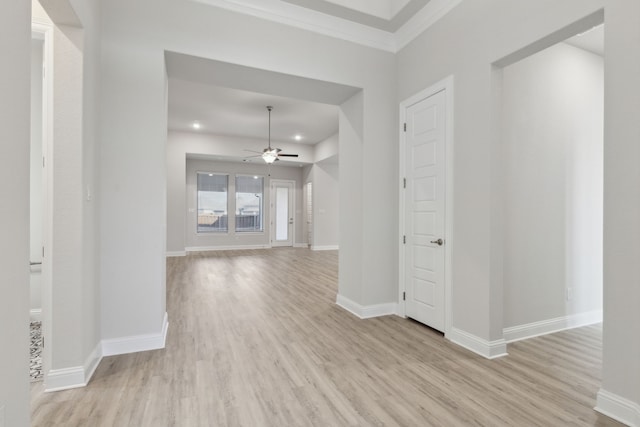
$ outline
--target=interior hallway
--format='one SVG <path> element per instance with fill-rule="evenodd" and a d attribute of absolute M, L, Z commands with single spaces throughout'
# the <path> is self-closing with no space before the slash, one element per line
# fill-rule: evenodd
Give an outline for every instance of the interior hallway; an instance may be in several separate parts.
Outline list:
<path fill-rule="evenodd" d="M 313 252 L 306 249 L 281 248 L 269 250 L 202 252 L 167 260 L 167 303 L 170 322 L 166 349 L 104 358 L 87 388 L 43 394 L 41 382 L 32 384 L 32 426 L 335 426 L 358 425 L 416 426 L 437 425 L 527 426 L 540 425 L 612 426 L 622 425 L 593 411 L 601 373 L 601 327 L 587 327 L 508 345 L 509 356 L 489 361 L 444 340 L 441 335 L 417 323 L 394 316 L 361 321 L 336 305 L 338 251 Z"/>

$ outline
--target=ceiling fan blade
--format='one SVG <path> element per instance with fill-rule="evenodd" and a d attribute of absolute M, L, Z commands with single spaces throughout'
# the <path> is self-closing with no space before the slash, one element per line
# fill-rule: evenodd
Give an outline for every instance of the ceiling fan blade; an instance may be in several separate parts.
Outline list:
<path fill-rule="evenodd" d="M 244 151 L 253 153 L 262 154 L 262 152 L 260 151 L 251 150 L 247 149 L 242 150 Z"/>
<path fill-rule="evenodd" d="M 242 158 L 243 162 L 246 162 L 251 160 L 254 159 L 262 157 L 261 155 L 255 155 L 253 156 L 247 156 Z"/>
<path fill-rule="evenodd" d="M 299 157 L 299 155 L 297 154 L 285 154 L 279 153 L 278 156 L 281 157 Z"/>

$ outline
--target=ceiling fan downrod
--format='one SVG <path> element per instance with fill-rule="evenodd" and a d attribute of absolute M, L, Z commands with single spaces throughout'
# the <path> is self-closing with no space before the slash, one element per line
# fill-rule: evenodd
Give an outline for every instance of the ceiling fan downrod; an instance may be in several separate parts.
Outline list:
<path fill-rule="evenodd" d="M 268 114 L 268 148 L 270 152 L 271 150 L 270 142 L 271 134 L 271 112 L 273 108 L 273 106 L 267 106 Z"/>
<path fill-rule="evenodd" d="M 264 161 L 268 164 L 270 164 L 278 160 L 278 154 L 280 150 L 278 149 L 272 149 L 270 144 L 271 134 L 271 112 L 273 108 L 272 106 L 267 106 L 268 114 L 268 148 L 263 151 L 262 157 Z"/>

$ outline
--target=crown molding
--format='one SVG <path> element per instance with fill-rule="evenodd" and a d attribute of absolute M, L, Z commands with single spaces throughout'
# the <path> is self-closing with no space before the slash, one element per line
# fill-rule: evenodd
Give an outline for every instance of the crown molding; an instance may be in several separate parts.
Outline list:
<path fill-rule="evenodd" d="M 431 0 L 426 6 L 419 11 L 395 32 L 394 36 L 396 45 L 396 52 L 403 48 L 417 37 L 423 32 L 434 24 L 462 2 L 462 0 Z"/>
<path fill-rule="evenodd" d="M 385 51 L 395 53 L 405 46 L 456 6 L 463 0 L 432 0 L 395 32 L 389 32 L 323 13 L 279 0 L 191 0 L 193 1 L 248 15 L 309 31 Z"/>
<path fill-rule="evenodd" d="M 283 24 L 324 35 L 391 52 L 395 52 L 395 40 L 391 33 L 356 23 L 292 4 L 276 0 L 192 0 L 194 1 Z"/>

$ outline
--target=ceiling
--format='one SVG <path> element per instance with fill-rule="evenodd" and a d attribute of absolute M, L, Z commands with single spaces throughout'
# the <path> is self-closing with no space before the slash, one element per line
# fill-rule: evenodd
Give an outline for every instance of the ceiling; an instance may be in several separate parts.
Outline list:
<path fill-rule="evenodd" d="M 589 30 L 568 39 L 565 42 L 575 47 L 581 48 L 604 57 L 604 23 Z"/>
<path fill-rule="evenodd" d="M 166 51 L 165 56 L 169 78 L 168 123 L 169 130 L 197 132 L 252 138 L 264 138 L 266 147 L 268 128 L 267 104 L 273 106 L 271 133 L 272 142 L 296 142 L 302 144 L 315 144 L 338 132 L 338 106 L 361 89 L 352 87 L 266 71 Z M 394 52 L 415 37 L 463 0 L 192 0 L 351 41 L 357 43 Z M 202 126 L 197 130 L 192 127 L 195 120 Z M 302 136 L 300 142 L 294 139 L 296 135 Z"/>
<path fill-rule="evenodd" d="M 273 106 L 271 130 L 272 147 L 285 148 L 288 153 L 296 153 L 291 149 L 292 144 L 312 145 L 322 141 L 338 132 L 338 106 L 361 90 L 350 86 L 296 76 L 167 51 L 165 56 L 168 78 L 168 127 L 170 131 L 185 131 L 247 138 L 247 148 L 258 149 L 254 146 L 256 139 L 264 141 L 263 148 L 267 147 L 269 130 L 267 105 Z M 304 163 L 288 157 L 278 165 L 300 165 Z M 244 157 L 210 158 L 214 160 L 243 161 Z M 200 130 L 193 129 L 194 120 L 200 123 Z M 300 141 L 295 140 L 295 134 L 302 137 Z"/>
<path fill-rule="evenodd" d="M 267 105 L 273 105 L 271 133 L 273 142 L 281 141 L 314 144 L 324 140 L 338 131 L 338 106 L 360 89 L 277 74 L 175 53 L 166 52 L 166 59 L 169 78 L 168 125 L 170 130 L 208 133 L 249 138 L 263 138 L 267 144 L 268 122 Z M 404 31 L 406 42 L 458 4 L 462 0 L 193 0 L 244 13 L 309 29 L 334 36 L 348 39 L 395 52 L 398 44 L 395 35 Z M 192 127 L 195 120 L 202 126 L 198 131 Z M 293 139 L 297 135 L 302 135 L 300 142 Z M 417 20 L 418 24 L 408 25 Z"/>
<path fill-rule="evenodd" d="M 430 0 L 379 0 L 375 1 L 335 0 L 282 0 L 282 1 L 303 7 L 332 16 L 389 32 L 394 32 L 407 23 L 408 20 L 420 10 L 425 7 Z"/>
<path fill-rule="evenodd" d="M 283 141 L 304 144 L 313 144 L 323 141 L 338 131 L 338 106 L 332 105 L 212 85 L 169 78 L 168 125 L 169 130 L 195 132 L 193 125 L 195 120 L 202 126 L 197 132 L 257 139 L 264 139 L 266 148 L 268 136 L 268 116 L 267 105 L 273 106 L 271 117 L 271 142 Z M 296 134 L 302 137 L 298 142 L 295 138 Z"/>
<path fill-rule="evenodd" d="M 180 54 L 167 52 L 166 59 L 169 79 L 168 116 L 169 130 L 207 133 L 264 140 L 266 148 L 268 135 L 268 118 L 267 105 L 273 106 L 272 116 L 271 139 L 275 146 L 280 142 L 307 144 L 312 145 L 324 140 L 338 131 L 338 106 L 359 89 L 351 87 L 307 79 Z M 415 7 L 423 7 L 430 0 L 377 0 L 380 13 L 386 1 L 390 11 L 388 20 L 375 15 L 374 10 L 356 7 L 357 0 L 271 0 L 294 4 L 353 21 L 373 25 L 380 20 L 390 22 Z M 600 25 L 566 40 L 566 43 L 600 55 L 604 55 L 604 25 Z M 198 130 L 193 128 L 194 121 L 202 127 Z M 372 6 L 375 0 L 360 4 Z M 296 134 L 302 137 L 298 142 L 295 138 Z M 393 5 L 398 11 L 393 14 Z"/>
<path fill-rule="evenodd" d="M 406 45 L 463 1 L 464 0 L 189 0 L 307 30 L 382 50 L 396 52 Z"/>

